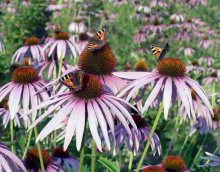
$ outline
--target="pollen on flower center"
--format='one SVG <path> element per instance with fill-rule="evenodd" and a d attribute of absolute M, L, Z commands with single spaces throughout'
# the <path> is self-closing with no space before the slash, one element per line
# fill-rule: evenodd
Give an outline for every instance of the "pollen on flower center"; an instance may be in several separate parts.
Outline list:
<path fill-rule="evenodd" d="M 159 73 L 163 75 L 175 77 L 179 77 L 184 76 L 186 71 L 186 67 L 184 63 L 179 59 L 170 58 L 166 58 L 162 60 L 157 64 L 157 69 Z"/>
<path fill-rule="evenodd" d="M 74 95 L 77 95 L 75 96 L 80 97 L 86 99 L 96 98 L 100 96 L 103 90 L 103 86 L 102 84 L 96 76 L 89 75 L 85 75 L 83 81 L 83 85 L 82 90 L 75 92 Z"/>
<path fill-rule="evenodd" d="M 90 50 L 86 47 L 85 48 L 81 54 L 80 53 L 79 64 L 80 68 L 87 73 L 97 75 L 106 75 L 110 74 L 114 71 L 116 64 L 116 60 L 114 55 L 110 47 L 107 42 L 107 44 L 102 47 L 102 48 L 92 51 Z"/>
<path fill-rule="evenodd" d="M 64 158 L 69 158 L 70 156 L 70 154 L 68 150 L 64 151 L 65 150 L 61 147 L 57 148 L 56 148 L 53 153 L 53 157 Z"/>
<path fill-rule="evenodd" d="M 13 71 L 12 76 L 12 81 L 13 81 L 17 83 L 25 84 L 34 82 L 38 80 L 39 78 L 38 73 L 33 67 L 29 66 L 24 66 L 17 68 Z"/>
<path fill-rule="evenodd" d="M 163 160 L 162 164 L 164 168 L 168 171 L 177 172 L 182 172 L 186 169 L 186 165 L 184 160 L 181 157 L 177 156 L 168 156 Z"/>
<path fill-rule="evenodd" d="M 69 40 L 69 34 L 66 32 L 58 31 L 60 32 L 56 32 L 55 35 L 55 39 L 58 40 Z"/>
<path fill-rule="evenodd" d="M 33 36 L 31 37 L 26 39 L 25 44 L 27 46 L 35 45 L 39 45 L 40 43 L 40 41 L 37 37 Z"/>
<path fill-rule="evenodd" d="M 144 168 L 142 172 L 166 172 L 164 168 L 161 166 L 149 166 L 145 168 Z"/>
<path fill-rule="evenodd" d="M 39 168 L 40 170 L 40 161 L 38 152 L 37 148 L 34 148 L 30 150 L 27 154 L 27 156 L 25 160 L 25 164 L 28 170 L 29 169 L 35 169 L 33 170 L 38 171 Z M 42 155 L 45 168 L 47 168 L 51 161 L 51 159 L 49 154 L 46 150 L 42 149 L 41 150 Z"/>
<path fill-rule="evenodd" d="M 148 69 L 148 65 L 144 59 L 140 59 L 142 60 L 138 60 L 134 66 L 134 70 L 137 71 L 147 71 Z"/>

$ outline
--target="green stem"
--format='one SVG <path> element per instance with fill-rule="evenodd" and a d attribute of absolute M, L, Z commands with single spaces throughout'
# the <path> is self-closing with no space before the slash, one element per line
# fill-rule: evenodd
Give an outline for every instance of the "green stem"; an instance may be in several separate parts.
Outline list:
<path fill-rule="evenodd" d="M 92 148 L 92 153 L 91 166 L 91 172 L 95 172 L 96 160 L 96 151 L 97 147 L 96 149 L 96 144 L 94 140 L 93 139 Z"/>
<path fill-rule="evenodd" d="M 23 160 L 25 158 L 29 147 L 32 135 L 33 131 L 33 129 L 30 129 L 28 137 L 27 145 L 26 145 L 22 158 Z"/>
<path fill-rule="evenodd" d="M 37 143 L 37 148 L 40 161 L 41 172 L 45 172 L 44 163 L 43 159 L 40 145 L 39 140 Z M 37 138 L 38 134 L 37 127 L 34 127 L 35 138 L 36 136 Z"/>
<path fill-rule="evenodd" d="M 185 151 L 183 156 L 187 155 L 185 154 L 190 150 L 191 144 L 192 146 L 195 140 L 196 140 L 196 136 L 193 136 L 193 138 L 187 148 L 186 151 Z"/>
<path fill-rule="evenodd" d="M 215 84 L 216 86 L 215 80 L 212 85 L 212 94 L 216 93 L 215 92 Z M 215 104 L 215 95 L 213 95 L 212 98 L 212 105 L 214 108 Z"/>
<path fill-rule="evenodd" d="M 132 151 L 130 151 L 129 164 L 129 168 L 128 166 L 129 170 L 130 171 L 131 171 L 133 162 L 133 158 L 134 156 Z"/>
<path fill-rule="evenodd" d="M 185 145 L 187 142 L 189 138 L 189 135 L 186 136 L 188 137 L 186 137 L 182 146 L 178 155 L 180 156 L 185 146 Z"/>
<path fill-rule="evenodd" d="M 14 132 L 13 121 L 14 120 L 10 119 L 10 131 L 11 135 L 10 133 L 11 137 L 11 149 L 13 153 L 15 153 L 14 140 Z"/>
<path fill-rule="evenodd" d="M 85 149 L 84 138 L 83 138 L 81 147 L 80 152 L 80 161 L 79 165 L 78 172 L 81 172 L 83 167 L 84 157 Z"/>
<path fill-rule="evenodd" d="M 62 65 L 63 59 L 61 57 L 59 64 L 58 77 L 62 76 L 61 75 L 62 69 Z"/>
<path fill-rule="evenodd" d="M 144 160 L 144 158 L 145 158 L 150 145 L 150 143 L 151 141 L 155 130 L 161 116 L 163 109 L 163 104 L 161 101 L 160 107 L 159 109 L 156 117 L 152 128 L 150 133 L 149 138 L 146 145 L 143 153 L 137 167 L 136 172 L 139 172 Z"/>
<path fill-rule="evenodd" d="M 192 164 L 191 168 L 192 170 L 192 168 L 197 161 L 198 157 L 199 157 L 203 147 L 207 138 L 208 134 L 203 138 L 203 141 L 196 155 Z"/>

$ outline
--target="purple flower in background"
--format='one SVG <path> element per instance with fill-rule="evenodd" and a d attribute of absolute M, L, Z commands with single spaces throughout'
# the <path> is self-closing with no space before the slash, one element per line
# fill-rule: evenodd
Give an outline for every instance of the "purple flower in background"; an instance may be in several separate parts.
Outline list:
<path fill-rule="evenodd" d="M 3 99 L 0 103 L 0 115 L 3 119 L 3 124 L 5 128 L 7 127 L 10 121 L 11 117 L 8 105 L 8 101 L 7 99 Z M 19 128 L 21 125 L 21 121 L 20 123 L 21 119 L 24 121 L 25 128 L 26 127 L 30 125 L 30 121 L 29 118 L 23 115 L 23 110 L 18 110 L 18 111 L 15 116 L 13 120 L 14 124 L 14 126 L 18 126 Z"/>
<path fill-rule="evenodd" d="M 60 165 L 65 171 L 70 172 L 73 170 L 75 171 L 73 172 L 77 172 L 78 171 L 79 161 L 75 159 L 75 158 L 71 156 L 69 151 L 68 150 L 64 151 L 63 148 L 59 147 L 61 148 L 57 148 L 54 150 L 52 158 L 53 158 L 54 162 L 56 162 L 56 164 Z"/>
<path fill-rule="evenodd" d="M 54 116 L 49 122 L 43 129 L 38 136 L 36 141 L 42 140 L 55 130 L 64 122 L 68 119 L 63 135 L 64 139 L 64 150 L 66 150 L 71 141 L 73 136 L 76 135 L 76 147 L 78 151 L 80 150 L 84 131 L 86 119 L 88 122 L 91 134 L 96 143 L 97 147 L 101 152 L 102 146 L 100 137 L 98 133 L 98 125 L 99 125 L 104 136 L 104 140 L 109 150 L 110 148 L 110 143 L 108 133 L 108 126 L 114 135 L 114 119 L 118 119 L 123 125 L 125 127 L 128 134 L 131 135 L 131 131 L 129 127 L 129 122 L 132 126 L 137 132 L 137 127 L 129 113 L 124 105 L 134 107 L 124 100 L 108 94 L 109 93 L 104 92 L 104 88 L 102 84 L 96 76 L 85 74 L 83 78 L 83 86 L 81 90 L 73 92 L 73 90 L 52 96 L 46 101 L 32 109 L 30 112 L 36 111 L 37 109 L 46 108 L 47 110 L 32 124 L 31 128 L 35 126 L 45 118 L 55 112 Z"/>
<path fill-rule="evenodd" d="M 135 34 L 133 38 L 134 43 L 138 44 L 142 44 L 141 43 L 146 41 L 147 40 L 147 36 L 146 32 L 142 29 L 141 28 L 138 32 L 138 33 Z"/>
<path fill-rule="evenodd" d="M 5 144 L 0 143 L 0 170 L 4 172 L 4 171 L 7 172 L 13 172 L 17 171 L 26 172 L 26 170 L 21 160 L 13 153 L 9 150 L 9 148 L 4 145 Z"/>
<path fill-rule="evenodd" d="M 212 108 L 205 92 L 199 84 L 195 81 L 185 75 L 186 68 L 184 63 L 180 59 L 166 58 L 158 62 L 157 69 L 152 72 L 146 72 L 139 75 L 144 75 L 144 76 L 132 82 L 127 86 L 123 89 L 122 89 L 118 95 L 118 97 L 122 97 L 126 95 L 126 101 L 136 97 L 139 89 L 141 88 L 145 90 L 151 85 L 153 84 L 153 88 L 151 90 L 142 110 L 142 114 L 143 113 L 148 110 L 149 106 L 155 101 L 159 104 L 163 101 L 164 111 L 164 116 L 167 120 L 169 110 L 171 106 L 178 102 L 183 106 L 186 112 L 185 117 L 196 119 L 197 115 L 195 108 L 193 106 L 193 102 L 191 94 L 191 90 L 194 89 L 197 97 L 198 95 L 198 100 L 208 108 L 209 113 L 213 114 Z M 136 74 L 137 78 L 139 76 Z M 135 77 L 135 74 L 132 76 Z"/>
<path fill-rule="evenodd" d="M 175 39 L 178 41 L 189 41 L 192 37 L 191 33 L 187 31 L 189 30 L 186 29 L 182 29 L 181 31 L 176 34 Z"/>
<path fill-rule="evenodd" d="M 62 4 L 57 4 L 57 1 L 55 0 L 51 0 L 49 4 L 48 5 L 46 10 L 49 11 L 59 11 L 61 10 L 66 6 Z"/>
<path fill-rule="evenodd" d="M 37 148 L 34 147 L 28 152 L 25 159 L 24 158 L 24 163 L 26 167 L 26 169 L 30 172 L 41 172 L 40 161 L 40 160 Z M 59 164 L 55 164 L 57 163 L 51 158 L 49 154 L 45 149 L 41 149 L 42 156 L 44 165 L 46 172 L 64 172 Z"/>
<path fill-rule="evenodd" d="M 161 20 L 160 22 L 161 19 L 157 17 L 154 17 L 151 23 L 152 24 L 147 25 L 146 28 L 148 31 L 153 33 L 153 35 L 160 33 L 162 33 L 165 27 L 165 25 L 161 24 Z"/>
<path fill-rule="evenodd" d="M 217 71 L 215 71 L 211 73 L 210 76 L 204 78 L 203 81 L 204 84 L 207 85 L 213 84 L 214 82 L 218 84 L 219 82 L 220 84 L 220 77 L 218 75 Z"/>
<path fill-rule="evenodd" d="M 69 53 L 72 57 L 76 58 L 80 51 L 76 43 L 75 42 L 71 42 L 70 39 L 69 34 L 67 32 L 59 31 L 55 31 L 55 39 L 48 42 L 44 47 L 42 51 L 43 55 L 44 54 L 48 51 L 49 48 L 49 52 L 48 56 L 53 56 L 51 57 L 55 60 L 59 60 L 64 59 Z"/>
<path fill-rule="evenodd" d="M 199 63 L 202 63 L 200 64 L 204 63 L 208 65 L 209 66 L 211 66 L 215 61 L 216 60 L 212 57 L 203 57 L 199 58 Z"/>
<path fill-rule="evenodd" d="M 200 165 L 200 167 L 204 167 L 211 166 L 211 167 L 220 166 L 220 157 L 210 153 L 206 152 L 204 153 L 208 156 L 206 157 L 202 157 L 202 159 L 207 160 L 210 162 L 203 165 Z"/>
<path fill-rule="evenodd" d="M 199 46 L 205 49 L 206 49 L 214 45 L 214 41 L 209 39 L 207 36 L 205 37 L 199 42 Z"/>
<path fill-rule="evenodd" d="M 43 47 L 40 44 L 40 40 L 37 38 L 33 36 L 34 37 L 27 38 L 25 42 L 24 46 L 23 46 L 17 50 L 13 56 L 12 61 L 12 63 L 14 63 L 18 62 L 22 64 L 24 60 L 25 57 L 31 58 L 31 59 L 34 63 L 38 63 L 42 61 L 44 58 L 41 52 L 42 52 Z"/>
<path fill-rule="evenodd" d="M 82 17 L 78 17 L 74 18 L 74 19 L 72 23 L 71 22 L 68 28 L 70 33 L 77 34 L 84 33 L 86 30 L 87 29 L 85 24 L 83 22 L 81 18 Z"/>
<path fill-rule="evenodd" d="M 32 108 L 37 106 L 37 105 L 41 100 L 48 99 L 48 94 L 42 91 L 39 95 L 35 95 L 36 91 L 40 90 L 45 84 L 44 81 L 39 78 L 38 73 L 33 67 L 29 66 L 25 66 L 15 69 L 14 71 L 11 79 L 12 81 L 4 85 L 0 88 L 0 103 L 3 99 L 8 97 L 8 106 L 10 114 L 10 118 L 13 119 L 19 111 L 21 107 L 24 111 L 23 119 L 26 124 L 24 125 L 28 125 L 28 123 L 27 110 L 32 107 Z M 30 117 L 33 121 L 37 115 L 37 111 L 33 111 L 32 116 Z"/>
<path fill-rule="evenodd" d="M 177 14 L 173 14 L 170 16 L 170 20 L 175 20 L 177 22 L 183 22 L 184 20 L 184 19 L 183 15 Z"/>
<path fill-rule="evenodd" d="M 162 7 L 166 7 L 169 5 L 163 0 L 151 0 L 150 3 L 152 7 L 158 7 L 156 6 Z"/>
<path fill-rule="evenodd" d="M 150 14 L 151 13 L 151 9 L 147 6 L 143 5 L 138 5 L 137 4 L 136 9 L 139 14 L 141 12 L 145 14 Z"/>
<path fill-rule="evenodd" d="M 195 74 L 199 74 L 203 72 L 205 72 L 205 68 L 204 68 L 198 65 L 200 64 L 196 61 L 192 61 L 192 64 L 188 66 L 186 66 L 186 73 L 193 72 Z"/>
<path fill-rule="evenodd" d="M 29 7 L 31 4 L 30 0 L 23 0 L 22 3 L 23 6 L 25 7 Z"/>
<path fill-rule="evenodd" d="M 193 19 L 189 19 L 187 20 L 181 24 L 181 27 L 189 30 L 197 30 L 198 29 L 196 24 L 194 23 Z"/>
<path fill-rule="evenodd" d="M 178 54 L 182 52 L 183 52 L 185 56 L 192 56 L 195 52 L 195 50 L 189 47 L 183 47 L 179 48 L 179 49 L 177 53 L 178 53 Z"/>
<path fill-rule="evenodd" d="M 199 116 L 196 120 L 191 127 L 189 135 L 191 136 L 198 131 L 201 133 L 199 134 L 207 134 L 211 129 L 208 123 L 207 122 L 206 118 L 202 116 Z"/>
<path fill-rule="evenodd" d="M 89 37 L 87 33 L 80 33 L 79 36 L 79 41 L 78 39 L 77 44 L 80 50 L 80 54 L 88 44 Z"/>

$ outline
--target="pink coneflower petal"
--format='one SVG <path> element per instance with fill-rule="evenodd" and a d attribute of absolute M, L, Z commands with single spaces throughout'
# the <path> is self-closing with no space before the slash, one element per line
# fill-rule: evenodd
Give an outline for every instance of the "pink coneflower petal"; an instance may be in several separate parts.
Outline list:
<path fill-rule="evenodd" d="M 148 72 L 113 72 L 112 74 L 121 78 L 127 79 L 130 80 L 138 79 L 143 77 L 147 75 L 145 74 Z"/>
<path fill-rule="evenodd" d="M 52 44 L 50 48 L 50 49 L 48 56 L 49 58 L 55 50 L 56 47 L 58 43 L 58 41 L 53 43 L 52 41 L 49 45 L 48 43 L 48 47 L 51 43 Z M 46 45 L 45 46 L 46 48 Z"/>
<path fill-rule="evenodd" d="M 164 112 L 164 116 L 167 121 L 169 109 L 171 104 L 172 90 L 172 79 L 169 77 L 166 82 L 165 84 L 163 98 Z"/>
<path fill-rule="evenodd" d="M 147 100 L 146 101 L 142 110 L 142 112 L 143 114 L 145 110 L 146 111 L 153 102 L 157 96 L 160 90 L 162 85 L 165 78 L 166 77 L 161 77 L 158 81 L 149 95 Z"/>
<path fill-rule="evenodd" d="M 12 172 L 7 162 L 3 156 L 1 154 L 0 156 L 0 160 L 1 164 L 0 167 L 1 169 L 0 169 L 2 172 L 2 166 L 4 169 L 5 170 L 7 171 L 5 172 Z"/>

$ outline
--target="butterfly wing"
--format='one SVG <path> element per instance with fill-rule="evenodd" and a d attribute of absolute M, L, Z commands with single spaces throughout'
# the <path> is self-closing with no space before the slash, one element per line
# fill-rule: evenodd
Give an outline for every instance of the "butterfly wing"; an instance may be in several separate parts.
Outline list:
<path fill-rule="evenodd" d="M 83 85 L 83 79 L 84 75 L 83 71 L 75 71 L 75 72 L 65 75 L 64 76 L 60 78 L 60 82 L 66 86 L 70 89 L 74 91 L 75 92 L 81 90 Z"/>
<path fill-rule="evenodd" d="M 165 56 L 166 54 L 169 50 L 169 45 L 167 42 L 162 50 L 161 54 L 160 55 L 157 60 L 158 61 L 162 60 Z"/>
<path fill-rule="evenodd" d="M 153 56 L 154 54 L 157 59 L 158 59 L 161 54 L 163 49 L 155 45 L 153 45 L 151 46 L 151 50 L 153 54 Z"/>
<path fill-rule="evenodd" d="M 90 38 L 89 42 L 87 47 L 88 49 L 93 51 L 94 50 L 102 48 L 107 42 L 106 41 L 106 31 L 107 30 L 103 29 L 99 31 L 98 31 L 94 37 Z"/>

